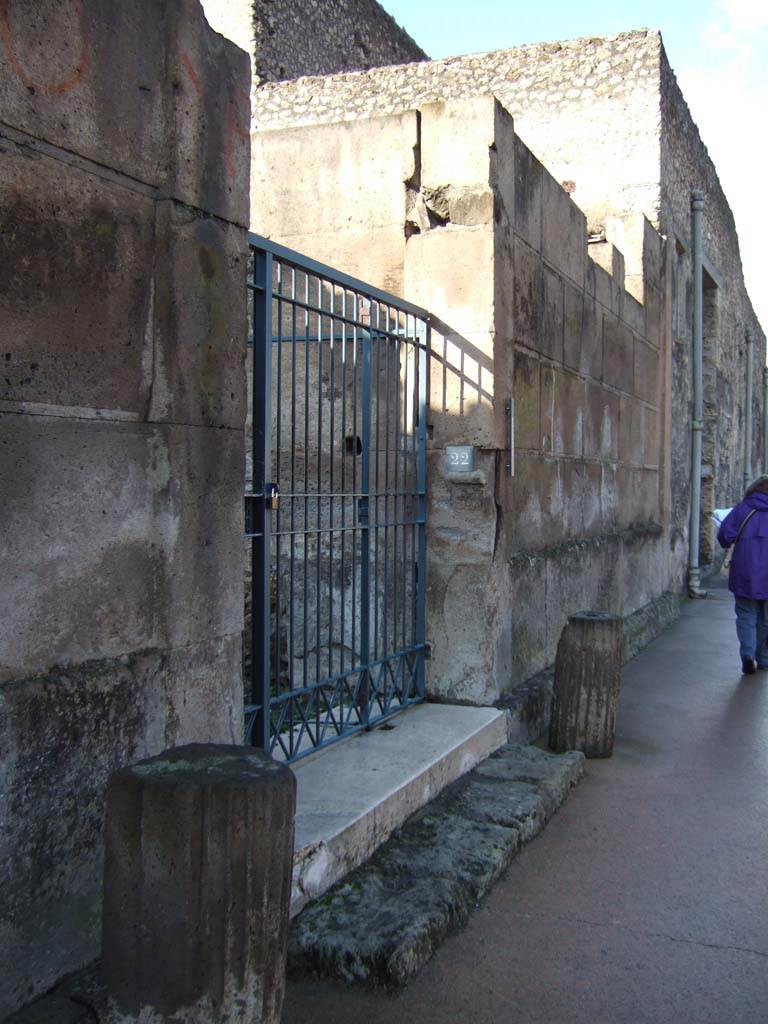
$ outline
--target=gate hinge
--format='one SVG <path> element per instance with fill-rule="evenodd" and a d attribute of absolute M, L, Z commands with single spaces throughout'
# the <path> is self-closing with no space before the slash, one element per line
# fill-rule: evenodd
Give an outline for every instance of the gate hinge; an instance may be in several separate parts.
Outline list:
<path fill-rule="evenodd" d="M 432 642 L 425 642 L 424 647 L 424 658 L 427 662 L 432 659 Z"/>

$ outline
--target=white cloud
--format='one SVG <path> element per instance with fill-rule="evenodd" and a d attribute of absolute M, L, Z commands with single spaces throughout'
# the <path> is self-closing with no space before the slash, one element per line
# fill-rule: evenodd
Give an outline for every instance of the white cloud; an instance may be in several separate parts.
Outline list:
<path fill-rule="evenodd" d="M 703 139 L 712 157 L 735 218 L 747 286 L 751 299 L 764 328 L 768 330 L 768 275 L 764 255 L 764 240 L 768 233 L 768 210 L 761 197 L 763 169 L 768 165 L 768 135 L 766 128 L 768 105 L 768 67 L 764 58 L 768 41 L 768 4 L 763 0 L 716 0 L 700 32 L 701 47 L 698 61 L 678 70 L 679 80 Z"/>

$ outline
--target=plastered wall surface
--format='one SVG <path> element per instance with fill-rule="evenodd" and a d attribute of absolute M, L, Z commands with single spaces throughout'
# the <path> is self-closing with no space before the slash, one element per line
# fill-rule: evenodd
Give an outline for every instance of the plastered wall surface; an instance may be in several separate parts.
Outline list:
<path fill-rule="evenodd" d="M 125 3 L 86 1 L 3 6 L 0 10 L 0 287 L 0 475 L 4 489 L 0 512 L 0 944 L 0 1017 L 99 953 L 103 790 L 110 770 L 173 745 L 193 741 L 238 742 L 242 730 L 241 587 L 245 317 L 245 230 L 248 220 L 248 56 L 208 29 L 196 0 Z"/>
<path fill-rule="evenodd" d="M 586 218 L 569 196 L 516 136 L 509 114 L 490 96 L 421 106 L 417 113 L 256 134 L 252 217 L 270 236 L 320 259 L 348 269 L 363 264 L 375 285 L 393 288 L 433 313 L 428 456 L 428 638 L 432 644 L 429 686 L 434 697 L 489 704 L 510 686 L 550 663 L 565 617 L 585 606 L 629 614 L 665 591 L 669 571 L 660 514 L 662 336 L 660 307 L 647 308 L 625 289 L 623 256 L 608 241 L 587 247 Z M 357 216 L 317 208 L 315 200 L 325 168 L 304 167 L 300 176 L 279 177 L 277 167 L 296 164 L 307 145 L 324 151 L 331 173 L 346 170 L 343 198 Z M 653 226 L 637 214 L 623 225 L 640 246 L 641 283 L 647 290 L 663 288 L 664 246 Z M 445 447 L 451 443 L 477 446 L 477 472 L 464 483 L 445 471 Z M 506 475 L 506 400 L 515 400 L 515 475 Z M 375 139 L 388 142 L 386 171 L 376 164 Z M 368 253 L 387 252 L 376 267 Z"/>

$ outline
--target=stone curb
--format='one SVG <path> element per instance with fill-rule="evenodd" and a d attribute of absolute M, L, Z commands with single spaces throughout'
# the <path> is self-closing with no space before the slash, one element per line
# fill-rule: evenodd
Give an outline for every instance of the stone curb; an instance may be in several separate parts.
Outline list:
<path fill-rule="evenodd" d="M 576 751 L 555 756 L 538 748 L 507 744 L 416 814 L 376 852 L 372 858 L 308 907 L 291 923 L 288 968 L 291 973 L 311 972 L 339 980 L 400 988 L 418 973 L 449 933 L 465 924 L 472 910 L 509 865 L 521 846 L 536 836 L 584 774 L 584 755 Z"/>

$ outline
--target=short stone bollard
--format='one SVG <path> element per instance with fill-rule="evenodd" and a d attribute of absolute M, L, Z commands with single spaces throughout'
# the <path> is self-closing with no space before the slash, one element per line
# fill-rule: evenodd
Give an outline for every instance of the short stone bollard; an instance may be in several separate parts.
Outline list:
<path fill-rule="evenodd" d="M 620 617 L 598 612 L 582 612 L 570 617 L 562 632 L 557 649 L 549 742 L 550 749 L 557 753 L 572 750 L 582 751 L 587 758 L 611 757 L 614 743 L 616 716 L 619 695 L 623 633 L 623 622 Z"/>
<path fill-rule="evenodd" d="M 103 974 L 109 993 L 109 1022 L 214 1024 L 279 1024 L 283 1000 L 292 866 L 296 782 L 292 771 L 253 747 L 195 744 L 176 748 L 116 772 L 108 779 L 102 946 Z"/>

